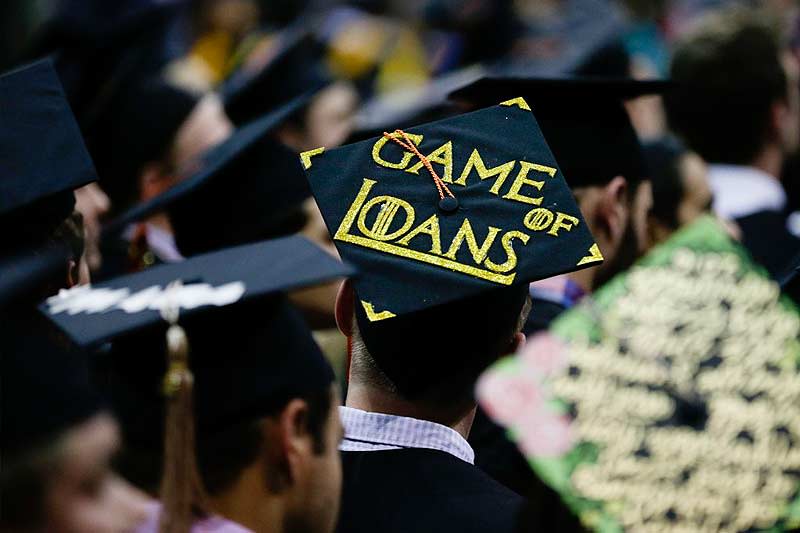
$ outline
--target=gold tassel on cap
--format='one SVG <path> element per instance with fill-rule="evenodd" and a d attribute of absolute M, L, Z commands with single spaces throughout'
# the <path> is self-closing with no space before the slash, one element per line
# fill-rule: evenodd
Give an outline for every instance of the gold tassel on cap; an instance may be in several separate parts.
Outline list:
<path fill-rule="evenodd" d="M 195 450 L 195 432 L 193 410 L 193 390 L 194 378 L 189 367 L 189 345 L 184 329 L 178 325 L 179 305 L 173 297 L 181 285 L 179 280 L 169 285 L 165 294 L 165 304 L 161 310 L 161 315 L 170 325 L 167 331 L 167 370 L 164 380 L 165 407 L 164 452 L 160 495 L 163 507 L 159 522 L 159 533 L 188 533 L 195 519 L 205 514 L 207 497 L 197 466 Z"/>

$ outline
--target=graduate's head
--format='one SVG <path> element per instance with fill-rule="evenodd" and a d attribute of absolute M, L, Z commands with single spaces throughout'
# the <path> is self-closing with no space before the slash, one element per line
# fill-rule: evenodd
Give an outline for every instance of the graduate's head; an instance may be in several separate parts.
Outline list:
<path fill-rule="evenodd" d="M 645 143 L 644 148 L 653 190 L 653 205 L 648 215 L 648 229 L 650 236 L 650 246 L 664 241 L 679 228 L 692 222 L 701 216 L 710 213 L 713 199 L 707 176 L 707 164 L 696 154 L 688 150 L 677 140 L 670 138 Z"/>
<path fill-rule="evenodd" d="M 474 406 L 472 392 L 476 379 L 485 368 L 501 356 L 512 353 L 524 343 L 524 336 L 520 333 L 530 308 L 527 284 L 489 290 L 472 296 L 386 320 L 371 321 L 358 301 L 351 284 L 347 281 L 340 290 L 336 308 L 338 328 L 349 338 L 351 348 L 350 387 L 378 388 L 442 417 L 442 422 L 452 423 Z"/>
<path fill-rule="evenodd" d="M 285 144 L 300 152 L 323 146 L 330 148 L 340 146 L 350 135 L 354 128 L 354 117 L 358 101 L 358 94 L 352 83 L 347 81 L 337 81 L 329 84 L 311 97 L 307 105 L 295 113 L 277 132 L 278 138 Z"/>
<path fill-rule="evenodd" d="M 94 370 L 120 420 L 125 445 L 118 464 L 119 471 L 136 485 L 159 496 L 163 504 L 162 523 L 186 524 L 199 514 L 214 512 L 259 532 L 269 523 L 283 525 L 286 531 L 333 531 L 341 488 L 341 465 L 337 447 L 342 434 L 337 408 L 339 401 L 332 371 L 298 312 L 289 304 L 282 290 L 310 285 L 346 274 L 347 269 L 303 238 L 291 237 L 214 252 L 59 295 L 46 301 L 48 313 L 78 344 L 94 346 L 110 340 L 110 345 L 95 358 Z M 187 283 L 166 286 L 176 278 Z M 105 299 L 113 293 L 116 302 Z M 191 493 L 191 502 L 181 495 Z"/>
<path fill-rule="evenodd" d="M 766 148 L 773 147 L 783 154 L 795 151 L 798 146 L 798 124 L 800 120 L 800 101 L 797 58 L 790 53 L 787 43 L 782 40 L 779 22 L 766 11 L 735 6 L 706 16 L 678 42 L 672 59 L 671 76 L 679 85 L 674 94 L 666 99 L 669 123 L 699 155 L 709 162 L 745 165 L 753 164 Z"/>
<path fill-rule="evenodd" d="M 121 441 L 117 423 L 104 408 L 88 384 L 85 354 L 68 351 L 53 337 L 49 324 L 15 306 L 2 315 L 2 363 L 3 379 L 2 398 L 3 436 L 2 447 L 3 467 L 0 473 L 0 527 L 3 531 L 30 532 L 44 531 L 106 533 L 131 530 L 145 518 L 145 498 L 115 475 L 111 468 L 112 457 L 119 449 Z"/>
<path fill-rule="evenodd" d="M 352 385 L 377 386 L 432 413 L 424 416 L 450 424 L 474 407 L 471 392 L 476 376 L 497 357 L 515 350 L 521 338 L 519 332 L 527 314 L 526 303 L 528 282 L 600 264 L 604 260 L 546 143 L 526 101 L 518 97 L 478 111 L 391 133 L 331 150 L 317 149 L 301 155 L 311 187 L 340 255 L 359 269 L 359 274 L 339 294 L 336 313 L 340 329 L 350 338 L 353 352 Z"/>
<path fill-rule="evenodd" d="M 5 258 L 55 245 L 69 251 L 64 257 L 63 268 L 42 286 L 45 290 L 40 298 L 76 283 L 88 281 L 88 270 L 82 259 L 84 248 L 84 232 L 82 216 L 76 210 L 75 189 L 85 188 L 97 179 L 93 164 L 84 144 L 80 130 L 71 111 L 54 68 L 48 59 L 25 66 L 0 76 L 0 106 L 4 111 L 0 132 L 0 202 L 0 227 L 3 233 L 0 255 Z"/>
<path fill-rule="evenodd" d="M 93 139 L 94 154 L 103 177 L 102 186 L 111 198 L 114 210 L 117 214 L 134 205 L 155 197 L 201 168 L 204 154 L 211 148 L 228 138 L 233 130 L 218 96 L 214 94 L 201 94 L 178 86 L 162 78 L 151 78 L 133 84 L 117 97 L 117 102 L 106 126 Z"/>

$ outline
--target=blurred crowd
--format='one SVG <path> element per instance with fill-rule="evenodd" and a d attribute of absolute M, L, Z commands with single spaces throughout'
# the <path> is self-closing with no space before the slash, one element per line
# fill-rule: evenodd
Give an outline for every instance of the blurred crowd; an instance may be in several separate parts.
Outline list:
<path fill-rule="evenodd" d="M 0 213 L 5 241 L 0 256 L 0 315 L 2 343 L 2 531 L 536 531 L 786 531 L 800 529 L 800 389 L 800 281 L 800 5 L 797 1 L 653 0 L 3 0 L 0 11 L 0 130 Z M 378 179 L 362 166 L 370 156 L 378 165 L 416 175 L 441 196 L 438 214 L 456 211 L 471 168 L 491 193 L 526 204 L 525 226 L 534 232 L 550 226 L 557 207 L 563 237 L 550 247 L 533 234 L 513 286 L 472 290 L 477 280 L 422 280 L 438 263 L 416 249 L 381 262 L 341 238 L 351 188 Z M 714 429 L 715 404 L 700 374 L 734 360 L 724 340 L 745 320 L 749 351 L 759 390 L 738 369 L 729 396 L 747 399 L 740 418 L 756 420 L 754 401 L 785 417 L 769 426 L 788 442 L 758 449 L 755 428 L 733 433 L 767 455 L 758 468 L 724 465 L 726 484 L 751 483 L 738 501 L 713 489 L 679 493 L 704 458 L 672 475 L 681 480 L 647 499 L 674 498 L 658 512 L 624 505 L 653 489 L 635 475 L 655 466 L 632 462 L 631 473 L 601 454 L 633 439 L 627 454 L 656 458 L 651 427 Z M 514 127 L 446 122 L 499 103 L 533 111 L 538 148 L 554 157 L 569 193 L 551 204 L 531 196 L 545 185 L 507 163 L 485 153 L 517 147 Z M 490 251 L 498 227 L 511 228 L 504 207 L 474 208 L 444 254 L 438 219 L 421 225 L 394 244 L 422 235 L 453 277 L 462 253 L 495 261 L 489 281 L 509 271 Z M 579 381 L 614 366 L 614 387 L 666 391 L 675 408 L 642 430 L 629 405 L 657 405 L 655 399 Z M 555 416 L 520 417 L 509 405 L 525 405 L 558 368 L 593 395 L 588 401 L 569 382 L 553 378 L 553 391 L 572 402 Z M 452 148 L 426 146 L 403 130 L 439 120 L 454 143 L 476 148 L 465 168 Z M 637 344 L 633 330 L 673 339 L 687 333 L 707 340 L 681 345 L 699 361 L 690 374 L 656 339 Z M 369 202 L 356 224 L 381 254 L 398 206 L 387 200 L 371 229 L 365 226 Z M 618 410 L 616 417 L 566 427 L 561 415 L 584 422 L 595 404 Z M 612 488 L 576 465 L 596 464 L 630 490 Z M 727 288 L 713 284 L 729 274 L 723 255 L 743 266 Z M 502 376 L 535 360 L 539 369 L 507 383 Z M 572 346 L 573 366 L 548 357 L 565 349 Z M 663 365 L 631 361 L 650 348 Z M 510 264 L 514 250 L 513 231 L 501 236 Z M 491 367 L 502 356 L 515 353 L 515 366 Z M 707 332 L 721 321 L 730 329 L 716 337 Z M 177 317 L 203 310 L 185 324 Z"/>

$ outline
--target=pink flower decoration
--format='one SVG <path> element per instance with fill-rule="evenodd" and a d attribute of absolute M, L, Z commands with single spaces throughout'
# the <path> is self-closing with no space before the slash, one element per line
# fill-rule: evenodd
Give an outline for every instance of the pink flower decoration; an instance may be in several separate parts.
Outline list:
<path fill-rule="evenodd" d="M 476 394 L 484 409 L 491 418 L 503 425 L 509 425 L 524 416 L 526 412 L 539 410 L 543 406 L 544 399 L 540 386 L 540 375 L 527 365 L 517 365 L 513 370 L 493 368 L 483 374 L 476 385 Z"/>
<path fill-rule="evenodd" d="M 565 369 L 568 364 L 566 346 L 559 340 L 546 332 L 533 337 L 519 355 L 501 361 L 485 372 L 478 381 L 476 388 L 476 396 L 489 417 L 499 424 L 512 430 L 521 451 L 528 457 L 551 457 L 561 455 L 570 450 L 574 443 L 574 437 L 568 417 L 556 412 L 548 402 L 551 396 L 546 382 L 547 378 Z"/>
<path fill-rule="evenodd" d="M 551 376 L 565 369 L 568 365 L 567 351 L 563 342 L 548 332 L 542 332 L 528 339 L 526 345 L 518 355 L 524 364 L 530 365 L 537 369 L 540 373 L 546 376 Z"/>
<path fill-rule="evenodd" d="M 569 417 L 562 415 L 558 415 L 547 409 L 540 409 L 539 411 L 533 412 L 517 420 L 512 426 L 518 436 L 517 444 L 525 456 L 542 457 L 552 457 L 561 455 L 569 451 L 574 444 L 574 440 Z"/>

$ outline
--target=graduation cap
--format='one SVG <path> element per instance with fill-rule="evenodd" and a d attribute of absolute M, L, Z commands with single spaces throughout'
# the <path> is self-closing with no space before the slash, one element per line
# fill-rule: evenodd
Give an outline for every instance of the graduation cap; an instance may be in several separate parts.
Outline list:
<path fill-rule="evenodd" d="M 191 485 L 193 503 L 202 504 L 203 493 L 194 465 L 194 446 L 191 437 L 195 431 L 200 439 L 235 425 L 265 416 L 294 395 L 323 390 L 333 382 L 333 373 L 298 312 L 287 303 L 284 292 L 348 275 L 353 271 L 305 239 L 295 236 L 236 247 L 160 266 L 93 286 L 77 287 L 46 300 L 39 308 L 78 345 L 91 347 L 112 341 L 98 358 L 100 373 L 105 373 L 109 397 L 121 421 L 126 442 L 139 449 L 158 450 L 164 434 L 164 481 L 161 492 L 167 518 L 186 517 L 190 509 L 176 504 L 174 495 Z"/>
<path fill-rule="evenodd" d="M 0 310 L 0 360 L 2 367 L 3 385 L 0 389 L 2 416 L 2 450 L 4 461 L 4 469 L 10 469 L 10 459 L 14 456 L 33 451 L 53 441 L 66 430 L 79 424 L 101 410 L 102 404 L 99 397 L 89 385 L 87 360 L 85 354 L 65 348 L 54 338 L 45 333 L 47 324 L 42 324 L 28 313 L 20 313 L 19 309 Z"/>
<path fill-rule="evenodd" d="M 0 75 L 0 173 L 4 177 L 0 182 L 0 218 L 9 230 L 4 238 L 4 247 L 12 248 L 17 244 L 32 244 L 18 241 L 45 235 L 72 213 L 75 201 L 73 190 L 97 179 L 94 168 L 51 61 L 43 60 Z"/>
<path fill-rule="evenodd" d="M 682 229 L 643 258 L 629 271 L 614 278 L 583 303 L 561 315 L 551 326 L 552 341 L 536 343 L 514 358 L 501 360 L 480 379 L 476 396 L 484 408 L 518 445 L 539 478 L 559 493 L 565 504 L 592 530 L 727 531 L 794 531 L 797 527 L 797 468 L 800 463 L 800 430 L 795 406 L 800 393 L 800 315 L 796 306 L 780 294 L 779 288 L 713 217 L 707 216 Z M 529 392 L 524 397 L 502 394 L 510 389 Z"/>
<path fill-rule="evenodd" d="M 20 300 L 27 300 L 29 296 L 37 294 L 36 289 L 45 285 L 51 280 L 60 275 L 63 282 L 68 262 L 72 257 L 72 253 L 68 246 L 61 243 L 39 247 L 34 247 L 19 251 L 11 255 L 0 258 L 0 308 Z M 33 297 L 38 301 L 41 295 Z"/>
<path fill-rule="evenodd" d="M 246 243 L 295 232 L 301 228 L 306 220 L 299 207 L 311 194 L 295 153 L 285 146 L 269 137 L 270 132 L 297 109 L 303 102 L 295 100 L 238 129 L 228 139 L 209 151 L 200 170 L 158 196 L 132 208 L 104 227 L 105 236 L 117 234 L 129 224 L 166 209 L 175 232 L 176 243 L 182 254 L 188 256 L 227 246 Z"/>
<path fill-rule="evenodd" d="M 37 55 L 53 54 L 59 74 L 82 129 L 88 137 L 92 137 L 104 118 L 114 111 L 114 99 L 131 84 L 155 74 L 170 61 L 186 52 L 181 44 L 179 22 L 189 3 L 187 0 L 127 0 L 111 3 L 100 0 L 67 0 L 59 3 L 57 10 L 44 24 L 34 39 L 33 53 Z"/>
<path fill-rule="evenodd" d="M 301 105 L 297 107 L 297 111 L 309 103 L 316 93 L 331 83 L 332 79 L 321 62 L 322 46 L 311 33 L 302 28 L 294 27 L 283 31 L 278 37 L 277 49 L 269 62 L 254 73 L 243 66 L 225 81 L 220 90 L 226 112 L 235 124 L 242 124 L 268 112 L 283 104 L 299 98 Z"/>
<path fill-rule="evenodd" d="M 496 106 L 331 150 L 321 148 L 301 154 L 311 187 L 341 257 L 357 266 L 362 273 L 354 288 L 369 321 L 377 321 L 447 303 L 496 288 L 520 284 L 599 264 L 603 258 L 548 147 L 526 100 L 517 97 Z"/>
<path fill-rule="evenodd" d="M 485 105 L 489 102 L 509 98 L 513 95 L 522 95 L 532 108 L 546 139 L 571 187 L 605 184 L 618 174 L 634 184 L 648 175 L 639 140 L 623 104 L 625 100 L 645 95 L 663 93 L 673 86 L 670 81 L 657 80 L 645 81 L 622 79 L 577 77 L 571 78 L 542 78 L 493 75 L 483 78 L 452 93 L 451 99 L 477 106 Z"/>

